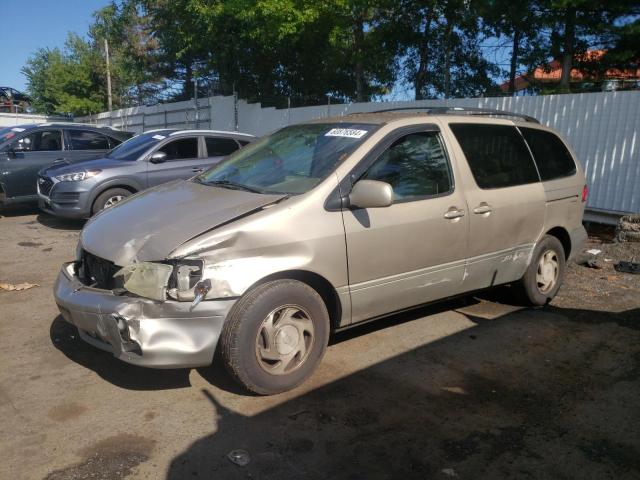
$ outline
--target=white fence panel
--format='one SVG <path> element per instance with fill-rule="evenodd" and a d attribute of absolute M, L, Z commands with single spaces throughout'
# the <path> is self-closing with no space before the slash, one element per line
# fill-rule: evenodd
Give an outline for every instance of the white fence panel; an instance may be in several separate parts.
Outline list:
<path fill-rule="evenodd" d="M 12 113 L 0 113 L 0 128 L 26 124 L 37 124 L 51 122 L 70 122 L 71 119 L 64 117 L 40 115 L 34 114 Z"/>

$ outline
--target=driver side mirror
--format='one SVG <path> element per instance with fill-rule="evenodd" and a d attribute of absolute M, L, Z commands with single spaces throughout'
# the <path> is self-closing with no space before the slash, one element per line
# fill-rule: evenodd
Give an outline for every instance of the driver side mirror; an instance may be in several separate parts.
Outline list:
<path fill-rule="evenodd" d="M 164 152 L 159 151 L 154 153 L 150 157 L 149 161 L 154 164 L 158 164 L 166 162 L 167 158 L 167 154 Z"/>
<path fill-rule="evenodd" d="M 374 180 L 359 180 L 353 187 L 349 196 L 349 204 L 350 208 L 378 208 L 391 206 L 393 202 L 393 189 L 391 185 L 385 182 Z"/>

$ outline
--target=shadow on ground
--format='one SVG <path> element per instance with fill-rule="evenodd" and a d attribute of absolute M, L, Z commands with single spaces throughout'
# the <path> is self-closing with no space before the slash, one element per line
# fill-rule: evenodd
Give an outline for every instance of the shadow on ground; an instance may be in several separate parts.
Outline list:
<path fill-rule="evenodd" d="M 14 217 L 31 215 L 35 215 L 39 213 L 37 205 L 28 204 L 24 205 L 16 205 L 0 206 L 0 218 L 5 217 Z"/>
<path fill-rule="evenodd" d="M 41 224 L 47 227 L 59 230 L 78 231 L 82 229 L 86 221 L 84 220 L 70 219 L 62 218 L 51 215 L 44 213 L 40 213 L 37 217 L 37 221 Z"/>
<path fill-rule="evenodd" d="M 553 308 L 521 311 L 490 321 L 472 318 L 477 326 L 405 353 L 328 384 L 250 418 L 223 408 L 206 388 L 201 392 L 212 404 L 217 414 L 210 420 L 213 433 L 198 440 L 172 461 L 167 476 L 171 480 L 189 478 L 299 478 L 380 479 L 403 478 L 638 478 L 640 474 L 640 412 L 634 407 L 640 394 L 639 308 L 621 314 Z M 226 456 L 234 449 L 248 450 L 251 459 L 247 467 L 236 466 Z"/>
<path fill-rule="evenodd" d="M 245 416 L 222 407 L 208 388 L 200 391 L 211 403 L 215 413 L 209 420 L 212 433 L 199 439 L 172 460 L 167 471 L 167 479 L 202 478 L 250 478 L 273 479 L 293 478 L 382 479 L 405 478 L 600 478 L 640 479 L 640 412 L 636 407 L 640 392 L 640 308 L 618 313 L 549 307 L 521 310 L 490 321 L 467 314 L 474 327 L 400 354 L 287 401 L 254 416 Z M 81 342 L 74 327 L 57 318 L 50 327 L 53 344 L 72 360 L 98 373 L 104 379 L 123 388 L 142 390 L 188 387 L 188 370 L 156 371 L 132 367 Z M 335 335 L 331 343 L 348 351 L 350 341 L 430 314 L 477 305 L 477 301 L 468 297 L 397 315 Z M 223 390 L 241 393 L 217 361 L 212 368 L 198 370 L 207 381 Z M 237 449 L 249 451 L 250 461 L 244 468 L 229 461 L 228 453 Z M 510 290 L 490 294 L 492 299 L 508 298 Z M 72 478 L 70 467 L 59 478 Z"/>

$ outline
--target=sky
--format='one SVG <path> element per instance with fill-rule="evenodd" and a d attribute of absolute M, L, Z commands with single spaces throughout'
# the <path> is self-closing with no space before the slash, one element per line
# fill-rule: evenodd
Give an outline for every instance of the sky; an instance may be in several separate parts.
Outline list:
<path fill-rule="evenodd" d="M 110 0 L 0 0 L 1 16 L 4 20 L 0 29 L 0 86 L 10 86 L 19 90 L 25 90 L 26 80 L 21 70 L 29 56 L 37 49 L 45 47 L 51 48 L 63 46 L 68 32 L 72 31 L 82 35 L 86 34 L 92 19 L 91 14 L 96 10 L 110 3 Z"/>

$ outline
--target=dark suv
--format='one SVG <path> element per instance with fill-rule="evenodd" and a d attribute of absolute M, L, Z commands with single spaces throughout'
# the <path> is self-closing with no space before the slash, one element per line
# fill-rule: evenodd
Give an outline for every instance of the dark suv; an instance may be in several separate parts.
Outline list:
<path fill-rule="evenodd" d="M 0 205 L 5 204 L 25 202 L 34 202 L 38 200 L 36 185 L 37 175 L 40 170 L 56 163 L 69 164 L 83 159 L 100 157 L 132 136 L 132 133 L 120 131 L 107 127 L 96 127 L 82 124 L 62 123 L 46 123 L 15 126 L 0 129 Z"/>

